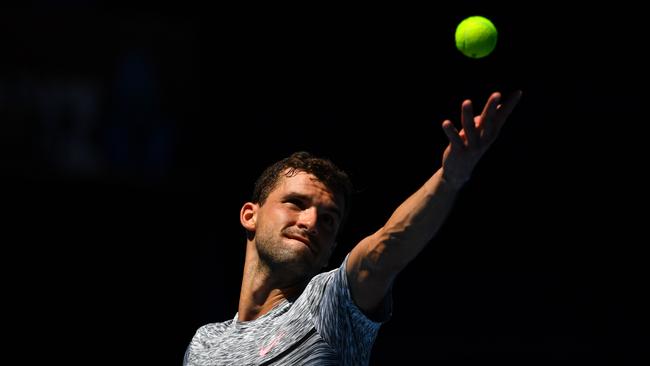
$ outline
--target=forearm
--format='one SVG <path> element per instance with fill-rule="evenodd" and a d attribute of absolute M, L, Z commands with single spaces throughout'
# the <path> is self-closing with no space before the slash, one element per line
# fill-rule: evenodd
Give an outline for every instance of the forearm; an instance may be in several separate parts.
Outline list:
<path fill-rule="evenodd" d="M 405 267 L 411 260 L 415 258 L 439 230 L 451 210 L 460 187 L 447 181 L 444 177 L 443 170 L 439 169 L 425 184 L 401 204 L 394 212 L 383 227 L 374 234 L 375 240 L 372 241 L 375 247 L 371 248 L 371 259 L 378 268 L 395 274 Z"/>
<path fill-rule="evenodd" d="M 396 275 L 412 260 L 417 256 L 438 231 L 448 216 L 460 188 L 469 178 L 476 164 L 498 135 L 499 131 L 521 97 L 521 90 L 506 98 L 505 102 L 500 104 L 501 94 L 493 92 L 480 115 L 474 115 L 471 101 L 467 100 L 462 103 L 461 123 L 462 128 L 459 132 L 450 120 L 443 121 L 442 127 L 449 140 L 449 144 L 443 153 L 442 166 L 424 185 L 397 208 L 383 227 L 373 234 L 363 239 L 349 254 L 347 271 L 351 286 L 351 293 L 358 306 L 365 311 L 371 311 L 382 302 L 389 290 Z"/>

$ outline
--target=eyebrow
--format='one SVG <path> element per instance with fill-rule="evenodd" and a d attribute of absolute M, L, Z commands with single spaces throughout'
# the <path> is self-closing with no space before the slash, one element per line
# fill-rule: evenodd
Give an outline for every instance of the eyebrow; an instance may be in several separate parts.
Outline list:
<path fill-rule="evenodd" d="M 302 201 L 307 202 L 311 201 L 309 197 L 309 196 L 302 194 L 294 192 L 293 193 L 289 193 L 284 197 L 288 199 L 293 198 L 298 199 Z M 341 219 L 342 215 L 341 211 L 335 206 L 325 206 L 324 209 L 330 213 L 336 214 L 338 217 L 338 219 Z"/>

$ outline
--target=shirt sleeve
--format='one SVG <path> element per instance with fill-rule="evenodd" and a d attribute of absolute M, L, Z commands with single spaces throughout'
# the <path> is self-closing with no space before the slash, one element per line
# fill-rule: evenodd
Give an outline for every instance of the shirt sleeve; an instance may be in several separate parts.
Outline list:
<path fill-rule="evenodd" d="M 182 365 L 185 366 L 189 366 L 189 346 L 188 346 L 185 351 L 183 359 L 183 361 Z"/>
<path fill-rule="evenodd" d="M 316 329 L 324 340 L 339 354 L 343 365 L 364 365 L 368 363 L 371 350 L 380 326 L 391 317 L 392 300 L 390 292 L 384 300 L 385 315 L 380 319 L 371 320 L 354 302 L 350 293 L 346 271 L 348 254 L 339 268 L 332 271 L 321 278 L 323 282 L 322 287 L 323 292 L 319 302 L 314 304 L 313 313 Z"/>

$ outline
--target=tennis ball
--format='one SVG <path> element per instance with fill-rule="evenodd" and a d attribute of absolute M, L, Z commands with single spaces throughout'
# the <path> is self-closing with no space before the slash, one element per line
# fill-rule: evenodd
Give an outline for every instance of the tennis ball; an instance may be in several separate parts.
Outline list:
<path fill-rule="evenodd" d="M 472 16 L 465 19 L 458 24 L 455 34 L 455 40 L 457 49 L 466 56 L 473 58 L 481 58 L 490 54 L 495 48 L 497 40 L 497 30 L 493 23 L 487 18 L 480 16 Z"/>

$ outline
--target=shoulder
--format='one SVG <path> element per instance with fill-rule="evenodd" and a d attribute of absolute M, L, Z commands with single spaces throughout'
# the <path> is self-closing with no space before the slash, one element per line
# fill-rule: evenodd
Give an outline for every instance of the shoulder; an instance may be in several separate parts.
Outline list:
<path fill-rule="evenodd" d="M 318 274 L 312 278 L 307 287 L 312 287 L 323 286 L 329 284 L 340 272 L 342 268 L 340 267 L 324 272 Z"/>
<path fill-rule="evenodd" d="M 198 342 L 203 343 L 220 336 L 225 332 L 228 327 L 232 322 L 232 320 L 223 322 L 213 323 L 206 324 L 198 328 L 193 338 L 192 342 Z"/>
<path fill-rule="evenodd" d="M 308 299 L 315 299 L 317 300 L 321 298 L 325 289 L 330 287 L 339 285 L 339 279 L 342 268 L 340 267 L 328 271 L 319 273 L 311 279 L 303 291 L 297 302 Z"/>

